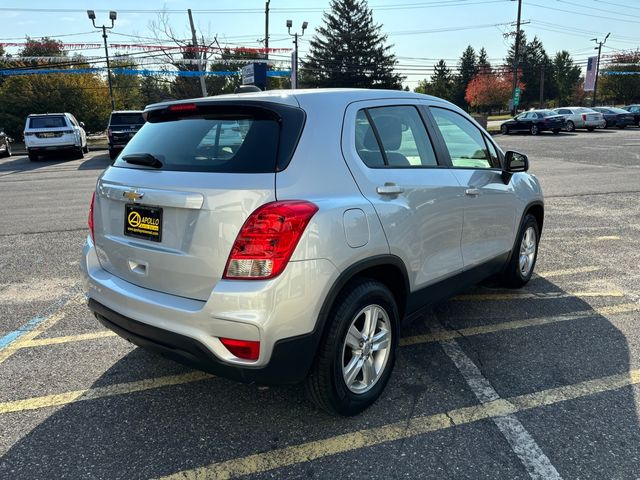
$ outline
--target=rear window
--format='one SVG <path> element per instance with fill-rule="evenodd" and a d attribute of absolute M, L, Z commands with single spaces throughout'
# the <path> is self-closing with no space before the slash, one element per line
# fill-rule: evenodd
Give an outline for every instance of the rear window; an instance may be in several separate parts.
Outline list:
<path fill-rule="evenodd" d="M 111 115 L 110 125 L 113 126 L 126 125 L 130 125 L 143 124 L 144 120 L 141 113 L 115 113 Z"/>
<path fill-rule="evenodd" d="M 196 112 L 182 113 L 169 113 L 165 110 L 150 113 L 146 122 L 139 131 L 129 142 L 114 165 L 129 168 L 141 168 L 122 160 L 129 154 L 151 154 L 162 163 L 161 170 L 237 173 L 270 173 L 286 168 L 295 147 L 304 123 L 304 115 L 300 109 L 279 106 L 277 110 L 284 110 L 281 115 L 269 109 L 240 106 L 200 106 Z"/>
<path fill-rule="evenodd" d="M 63 116 L 48 116 L 46 117 L 34 117 L 30 118 L 29 127 L 30 128 L 38 129 L 43 128 L 56 128 L 67 127 L 67 124 Z"/>

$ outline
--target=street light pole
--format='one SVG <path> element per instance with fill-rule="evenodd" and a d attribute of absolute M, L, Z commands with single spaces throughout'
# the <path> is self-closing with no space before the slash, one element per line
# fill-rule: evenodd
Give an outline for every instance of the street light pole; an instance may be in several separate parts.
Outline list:
<path fill-rule="evenodd" d="M 515 115 L 517 111 L 517 108 L 515 104 L 515 94 L 517 86 L 518 74 L 519 55 L 519 51 L 521 20 L 521 14 L 522 0 L 518 0 L 518 5 L 517 20 L 515 42 L 513 65 L 513 73 L 512 96 L 513 107 L 512 110 L 512 115 Z"/>
<path fill-rule="evenodd" d="M 294 38 L 294 52 L 292 60 L 292 82 L 291 89 L 298 89 L 298 37 L 303 36 L 305 31 L 308 26 L 308 22 L 304 21 L 302 24 L 302 33 L 298 34 L 297 32 L 293 34 L 289 33 L 292 27 L 292 20 L 287 20 L 286 25 L 288 30 L 288 34 Z"/>
<path fill-rule="evenodd" d="M 87 10 L 88 17 L 92 22 L 93 26 L 98 29 L 102 29 L 104 43 L 108 82 L 110 97 L 111 101 L 112 111 L 115 110 L 115 99 L 114 99 L 112 82 L 111 73 L 108 50 L 107 39 L 107 30 L 114 28 L 114 22 L 117 17 L 117 12 L 113 11 L 109 11 L 109 17 L 111 21 L 111 26 L 102 25 L 101 27 L 97 26 L 95 23 L 96 16 L 94 10 Z"/>
<path fill-rule="evenodd" d="M 591 40 L 599 45 L 594 49 L 598 50 L 598 53 L 596 67 L 596 72 L 594 84 L 594 91 L 592 101 L 592 107 L 596 106 L 597 91 L 599 71 L 599 66 L 601 55 L 601 49 L 610 35 L 610 31 L 605 37 L 603 41 L 598 42 L 597 38 Z"/>

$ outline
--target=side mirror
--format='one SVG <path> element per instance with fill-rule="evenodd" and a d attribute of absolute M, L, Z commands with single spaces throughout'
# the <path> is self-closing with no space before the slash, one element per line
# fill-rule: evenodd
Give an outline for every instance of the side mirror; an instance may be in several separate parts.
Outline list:
<path fill-rule="evenodd" d="M 79 122 L 80 128 L 81 126 L 84 130 L 85 126 L 85 123 L 81 121 Z"/>
<path fill-rule="evenodd" d="M 524 172 L 528 171 L 529 167 L 529 164 L 527 155 L 513 151 L 507 151 L 504 158 L 505 166 L 505 171 L 509 173 Z"/>

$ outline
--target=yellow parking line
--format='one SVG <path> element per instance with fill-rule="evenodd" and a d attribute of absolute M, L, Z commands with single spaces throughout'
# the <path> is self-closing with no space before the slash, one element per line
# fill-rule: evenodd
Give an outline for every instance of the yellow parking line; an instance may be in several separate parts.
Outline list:
<path fill-rule="evenodd" d="M 564 292 L 530 293 L 501 293 L 471 294 L 459 295 L 451 299 L 455 301 L 487 301 L 506 300 L 529 299 L 554 299 L 576 297 L 621 297 L 625 295 L 623 291 L 615 291 L 586 291 Z"/>
<path fill-rule="evenodd" d="M 50 345 L 97 339 L 117 336 L 114 332 L 107 330 L 90 333 L 46 338 L 38 338 L 23 342 L 18 348 L 27 348 Z"/>
<path fill-rule="evenodd" d="M 546 278 L 561 276 L 573 275 L 581 273 L 587 273 L 601 270 L 601 268 L 596 266 L 587 266 L 570 269 L 564 269 L 548 271 L 543 271 L 538 273 L 538 276 Z"/>
<path fill-rule="evenodd" d="M 67 392 L 58 394 L 0 403 L 0 414 L 64 405 L 69 403 L 124 394 L 202 380 L 214 377 L 204 372 L 193 372 L 188 374 L 155 378 L 103 387 Z M 501 331 L 535 326 L 590 317 L 602 312 L 615 313 L 622 313 L 640 310 L 640 304 L 628 303 L 609 307 L 563 315 L 548 317 L 543 317 L 461 329 L 457 331 L 443 331 L 430 334 L 407 337 L 400 340 L 400 345 L 405 346 L 453 339 L 463 336 L 481 335 Z"/>
<path fill-rule="evenodd" d="M 587 381 L 486 403 L 452 410 L 445 413 L 411 418 L 407 421 L 397 422 L 379 427 L 362 430 L 267 452 L 255 454 L 165 476 L 161 480 L 192 480 L 215 479 L 219 480 L 267 471 L 380 444 L 413 437 L 430 432 L 446 429 L 455 426 L 512 414 L 527 410 L 614 390 L 640 383 L 640 370 L 634 370 L 627 373 Z"/>
<path fill-rule="evenodd" d="M 202 372 L 196 371 L 187 374 L 167 376 L 125 383 L 116 384 L 108 386 L 74 391 L 13 401 L 3 402 L 0 403 L 0 414 L 58 406 L 64 405 L 77 402 L 126 394 L 153 389 L 205 380 L 213 377 L 212 375 Z"/>

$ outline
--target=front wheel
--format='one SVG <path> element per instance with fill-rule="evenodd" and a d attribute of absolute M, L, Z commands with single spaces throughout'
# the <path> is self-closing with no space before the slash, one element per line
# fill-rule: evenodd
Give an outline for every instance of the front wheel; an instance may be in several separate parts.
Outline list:
<path fill-rule="evenodd" d="M 567 121 L 566 126 L 566 130 L 569 132 L 573 132 L 575 129 L 575 124 L 571 121 Z"/>
<path fill-rule="evenodd" d="M 502 124 L 500 128 L 501 134 L 505 135 L 509 134 L 509 129 L 507 125 Z"/>
<path fill-rule="evenodd" d="M 552 130 L 553 134 L 559 134 L 560 130 L 560 129 L 557 128 Z"/>
<path fill-rule="evenodd" d="M 530 279 L 533 273 L 537 257 L 540 234 L 538 224 L 534 216 L 530 214 L 527 214 L 518 233 L 518 236 L 508 264 L 505 269 L 502 275 L 502 282 L 506 287 L 519 288 L 525 285 Z"/>
<path fill-rule="evenodd" d="M 393 369 L 398 342 L 399 322 L 399 313 L 394 297 L 386 286 L 379 282 L 369 279 L 359 279 L 348 286 L 339 296 L 330 312 L 328 330 L 320 346 L 311 372 L 306 381 L 306 390 L 311 400 L 319 407 L 331 413 L 347 416 L 358 414 L 375 402 L 379 397 L 384 389 Z"/>
<path fill-rule="evenodd" d="M 538 135 L 540 131 L 538 126 L 534 124 L 535 125 L 531 125 L 530 130 L 531 135 Z"/>

